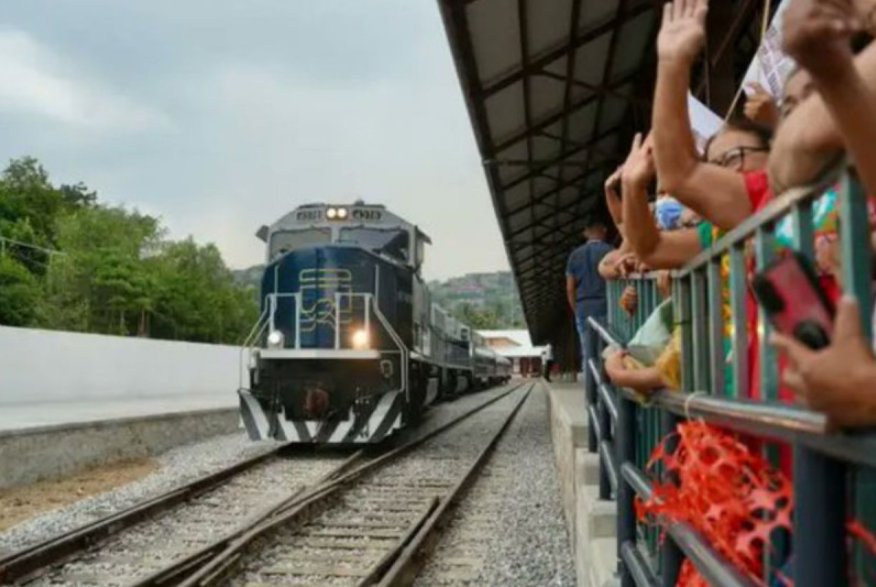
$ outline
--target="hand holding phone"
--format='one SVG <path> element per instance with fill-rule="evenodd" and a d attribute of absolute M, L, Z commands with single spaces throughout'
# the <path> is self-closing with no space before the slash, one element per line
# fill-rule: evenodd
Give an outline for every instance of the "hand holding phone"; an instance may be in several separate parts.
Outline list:
<path fill-rule="evenodd" d="M 807 258 L 796 252 L 793 252 L 771 264 L 755 276 L 752 282 L 752 289 L 759 304 L 765 311 L 773 328 L 780 333 L 795 338 L 810 348 L 817 350 L 829 346 L 835 310 L 820 285 L 810 262 Z"/>

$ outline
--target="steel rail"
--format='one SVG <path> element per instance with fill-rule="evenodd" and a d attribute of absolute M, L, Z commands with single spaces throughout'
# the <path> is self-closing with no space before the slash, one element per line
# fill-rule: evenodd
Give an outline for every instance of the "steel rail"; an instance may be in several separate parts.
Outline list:
<path fill-rule="evenodd" d="M 238 475 L 274 458 L 289 445 L 283 444 L 265 453 L 236 463 L 222 470 L 202 476 L 186 484 L 85 525 L 53 537 L 0 558 L 0 583 L 12 582 L 78 554 L 95 544 L 175 506 L 219 487 Z"/>
<path fill-rule="evenodd" d="M 437 545 L 442 529 L 447 527 L 447 521 L 455 506 L 464 496 L 486 464 L 503 436 L 528 398 L 535 385 L 533 384 L 515 406 L 499 429 L 468 470 L 446 498 L 442 500 L 438 507 L 409 543 L 400 543 L 393 555 L 395 562 L 384 575 L 377 587 L 399 587 L 409 585 L 427 560 L 426 554 Z M 370 587 L 376 583 L 372 580 L 360 582 L 356 587 Z"/>
<path fill-rule="evenodd" d="M 414 439 L 380 456 L 325 484 L 318 486 L 307 492 L 282 512 L 275 513 L 271 518 L 250 524 L 232 536 L 218 542 L 214 545 L 223 547 L 220 551 L 210 550 L 215 553 L 183 581 L 177 584 L 181 587 L 205 587 L 219 583 L 241 559 L 245 549 L 256 540 L 285 525 L 303 521 L 327 499 L 347 487 L 350 482 L 389 463 L 394 462 L 414 449 L 454 427 L 489 406 L 505 398 L 528 384 L 524 382 L 517 385 L 419 438 Z M 131 587 L 156 587 L 166 585 L 167 581 L 142 581 Z M 528 396 L 529 391 L 536 385 L 532 383 L 524 396 Z"/>

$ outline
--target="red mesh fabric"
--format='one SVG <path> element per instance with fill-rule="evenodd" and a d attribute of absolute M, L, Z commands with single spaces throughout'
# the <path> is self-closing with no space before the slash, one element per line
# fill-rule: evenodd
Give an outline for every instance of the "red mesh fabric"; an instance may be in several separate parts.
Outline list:
<path fill-rule="evenodd" d="M 769 466 L 763 459 L 734 437 L 700 421 L 681 423 L 672 439 L 677 439 L 675 450 L 670 453 L 666 449 L 669 438 L 656 447 L 648 463 L 648 472 L 653 473 L 658 463 L 662 464 L 667 483 L 655 482 L 652 499 L 638 506 L 639 518 L 650 515 L 685 523 L 698 531 L 727 559 L 761 585 L 764 551 L 769 548 L 769 535 L 779 527 L 790 531 L 791 487 L 786 477 Z M 707 585 L 692 566 L 687 562 L 677 584 L 683 586 Z"/>
<path fill-rule="evenodd" d="M 652 478 L 653 494 L 647 502 L 636 501 L 637 516 L 644 522 L 649 516 L 658 516 L 665 520 L 684 523 L 701 533 L 719 553 L 759 585 L 764 585 L 764 559 L 770 548 L 770 536 L 780 530 L 790 532 L 793 503 L 792 486 L 788 478 L 733 435 L 700 421 L 690 421 L 678 425 L 676 433 L 664 439 L 653 451 L 646 469 Z M 707 587 L 707 583 L 690 561 L 685 560 L 676 583 L 677 587 Z M 876 537 L 856 520 L 848 523 L 849 537 L 860 541 L 869 552 L 876 554 Z M 656 479 L 655 468 L 662 464 L 665 482 Z M 667 451 L 667 445 L 676 440 L 675 450 Z M 793 582 L 782 576 L 784 584 L 792 587 Z"/>

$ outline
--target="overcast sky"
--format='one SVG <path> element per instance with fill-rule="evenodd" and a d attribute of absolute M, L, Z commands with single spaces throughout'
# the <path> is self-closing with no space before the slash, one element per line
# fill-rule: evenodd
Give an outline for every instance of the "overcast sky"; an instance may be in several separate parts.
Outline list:
<path fill-rule="evenodd" d="M 230 267 L 241 268 L 261 261 L 263 253 L 254 231 L 300 204 L 317 201 L 347 202 L 357 197 L 382 204 L 423 228 L 434 240 L 426 266 L 426 276 L 443 278 L 468 272 L 506 269 L 507 263 L 468 118 L 435 0 L 69 0 L 21 0 L 5 3 L 0 41 L 0 160 L 31 154 L 41 160 L 57 182 L 83 181 L 104 199 L 162 217 L 176 239 L 192 234 L 200 242 L 216 242 Z"/>

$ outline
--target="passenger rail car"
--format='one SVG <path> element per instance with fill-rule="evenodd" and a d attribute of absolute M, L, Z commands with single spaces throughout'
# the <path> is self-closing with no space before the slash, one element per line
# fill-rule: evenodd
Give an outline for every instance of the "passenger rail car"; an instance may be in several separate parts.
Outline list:
<path fill-rule="evenodd" d="M 376 443 L 417 420 L 425 408 L 438 399 L 510 380 L 510 362 L 496 355 L 470 328 L 433 303 L 420 273 L 429 236 L 379 205 L 367 205 L 360 201 L 348 206 L 317 204 L 301 206 L 269 226 L 263 226 L 256 235 L 266 243 L 267 257 L 260 290 L 261 314 L 241 350 L 240 406 L 242 418 L 250 438 L 305 443 Z"/>

